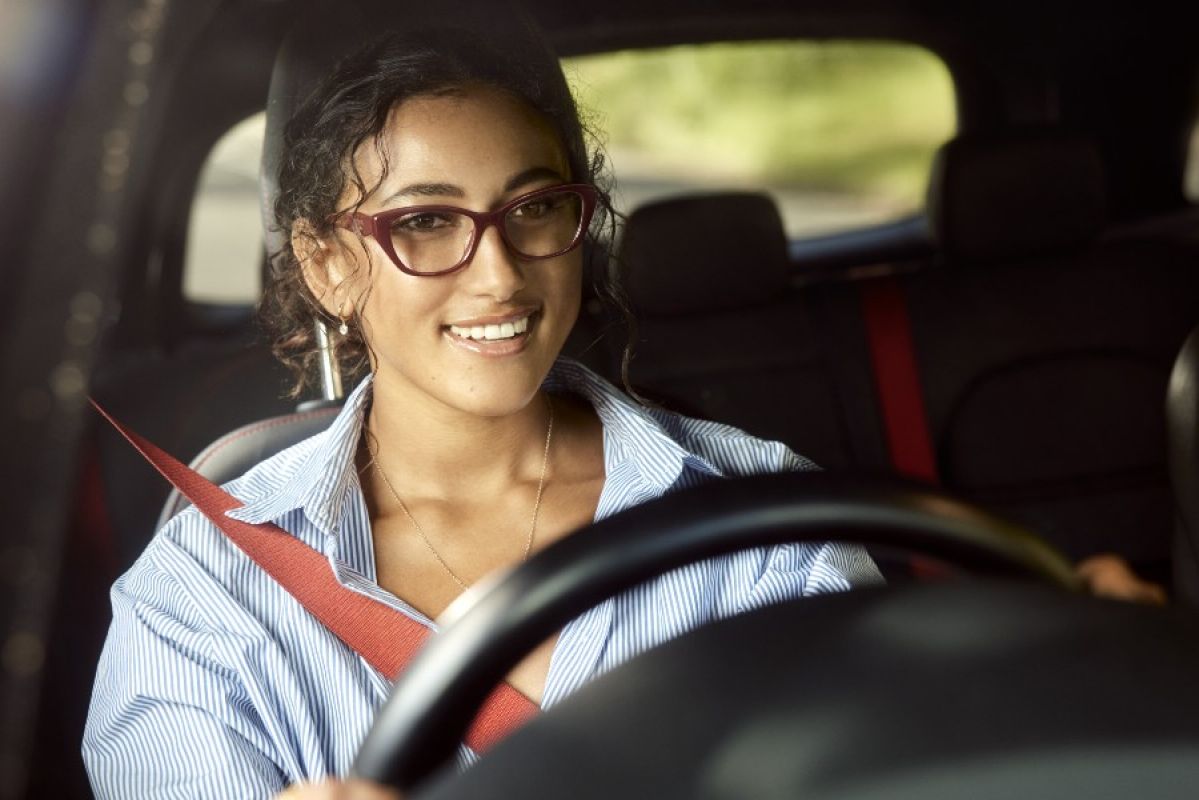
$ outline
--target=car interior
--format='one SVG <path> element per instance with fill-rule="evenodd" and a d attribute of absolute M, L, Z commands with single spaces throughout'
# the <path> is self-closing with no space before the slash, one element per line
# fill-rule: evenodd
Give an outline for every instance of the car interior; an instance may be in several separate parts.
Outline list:
<path fill-rule="evenodd" d="M 1190 615 L 1199 601 L 1199 339 L 1189 336 L 1199 323 L 1199 195 L 1187 189 L 1187 169 L 1199 170 L 1199 51 L 1192 45 L 1197 11 L 1120 4 L 889 2 L 883 0 L 608 3 L 591 7 L 527 0 L 519 3 L 562 57 L 729 41 L 861 39 L 913 42 L 941 57 L 953 78 L 958 130 L 936 152 L 920 210 L 885 223 L 814 236 L 790 236 L 777 202 L 763 188 L 720 186 L 654 199 L 629 208 L 620 237 L 589 252 L 590 269 L 620 272 L 637 322 L 627 382 L 643 400 L 781 441 L 831 474 L 855 481 L 894 478 L 939 489 L 1034 532 L 1074 563 L 1097 553 L 1117 553 L 1140 574 L 1167 586 L 1176 615 Z M 78 748 L 95 666 L 109 619 L 107 591 L 161 524 L 186 503 L 82 399 L 89 395 L 113 416 L 218 483 L 326 426 L 339 406 L 334 396 L 287 396 L 288 375 L 273 359 L 248 303 L 197 302 L 184 292 L 185 253 L 195 188 L 211 149 L 230 128 L 255 113 L 266 112 L 260 200 L 269 208 L 280 130 L 301 88 L 328 68 L 343 40 L 379 3 L 363 0 L 330 6 L 315 0 L 128 1 L 61 9 L 54 47 L 61 69 L 3 171 L 37 186 L 0 232 L 27 225 L 12 282 L 21 300 L 8 342 L 62 340 L 63 316 L 92 326 L 69 350 L 80 377 L 65 374 L 61 349 L 12 346 L 4 364 L 10 507 L 44 523 L 15 526 L 10 552 L 27 555 L 44 581 L 12 585 L 36 599 L 13 604 L 12 621 L 42 630 L 44 656 L 28 674 L 13 674 L 9 715 L 23 714 L 19 782 L 32 797 L 89 797 Z M 626 331 L 588 289 L 567 352 L 619 385 L 624 380 Z M 712 638 L 673 658 L 715 665 L 735 640 Z M 1031 672 L 1038 652 L 1014 647 L 982 669 Z M 914 580 L 909 562 L 880 549 L 877 558 L 897 585 Z M 406 2 L 382 3 L 397 27 L 429 11 Z M 927 609 L 917 596 L 902 623 L 916 630 Z M 552 730 L 524 748 L 530 759 L 554 746 Z M 503 782 L 494 769 L 477 776 L 478 797 Z M 1018 596 L 1006 625 L 1038 613 Z M 782 624 L 824 626 L 815 613 L 797 612 Z M 44 396 L 21 388 L 45 375 L 53 390 Z M 261 275 L 266 251 L 238 268 Z M 54 164 L 44 181 L 32 176 L 36 163 Z M 941 796 L 922 785 L 901 796 Z M 855 664 L 847 644 L 838 663 Z M 82 235 L 63 235 L 70 218 Z"/>

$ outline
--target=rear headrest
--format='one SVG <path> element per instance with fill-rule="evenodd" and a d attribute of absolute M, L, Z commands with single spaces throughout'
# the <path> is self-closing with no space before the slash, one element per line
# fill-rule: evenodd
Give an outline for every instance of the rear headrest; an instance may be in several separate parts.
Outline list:
<path fill-rule="evenodd" d="M 1087 139 L 1060 132 L 1026 131 L 986 136 L 962 136 L 947 143 L 937 155 L 929 187 L 928 212 L 937 245 L 950 261 L 992 262 L 1066 251 L 1087 244 L 1101 232 L 1105 218 L 1105 181 L 1099 149 Z"/>
<path fill-rule="evenodd" d="M 557 65 L 557 59 L 534 28 L 531 19 L 510 0 L 439 0 L 435 3 L 398 5 L 392 0 L 344 0 L 335 4 L 315 2 L 299 14 L 277 55 L 272 74 L 266 108 L 266 126 L 260 176 L 260 206 L 267 252 L 272 254 L 288 244 L 286 233 L 274 227 L 274 205 L 278 192 L 278 175 L 281 162 L 284 127 L 298 108 L 334 68 L 337 63 L 373 37 L 392 30 L 417 31 L 430 28 L 461 30 L 485 37 L 496 50 L 527 62 L 542 58 Z"/>
<path fill-rule="evenodd" d="M 772 199 L 761 193 L 725 193 L 663 200 L 641 206 L 628 217 L 620 256 L 627 273 L 627 290 L 637 312 L 652 315 L 671 315 L 715 311 L 761 304 L 777 298 L 788 287 L 788 245 L 780 217 Z"/>

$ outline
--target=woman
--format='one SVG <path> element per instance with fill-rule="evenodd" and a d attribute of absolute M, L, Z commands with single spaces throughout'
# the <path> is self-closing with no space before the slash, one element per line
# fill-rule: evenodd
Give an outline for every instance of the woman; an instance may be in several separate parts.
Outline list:
<path fill-rule="evenodd" d="M 303 106 L 288 127 L 277 214 L 293 245 L 276 259 L 270 299 L 281 354 L 306 375 L 313 362 L 312 317 L 324 317 L 337 332 L 343 368 L 368 372 L 328 431 L 267 460 L 228 487 L 245 505 L 230 515 L 251 522 L 272 521 L 326 555 L 337 580 L 428 625 L 465 587 L 594 520 L 673 490 L 730 475 L 812 467 L 785 447 L 722 426 L 643 407 L 582 366 L 558 356 L 580 308 L 584 236 L 610 222 L 611 212 L 572 100 L 555 61 L 533 65 L 499 57 L 482 41 L 456 33 L 382 37 L 343 63 Z M 374 713 L 388 695 L 388 682 L 335 638 L 193 509 L 169 522 L 113 591 L 114 621 L 101 663 L 84 743 L 85 758 L 98 796 L 266 796 L 296 782 L 345 774 Z M 624 659 L 696 625 L 783 598 L 879 581 L 877 570 L 860 547 L 796 545 L 741 553 L 678 570 L 585 613 L 526 658 L 508 677 L 515 688 L 545 708 Z"/>

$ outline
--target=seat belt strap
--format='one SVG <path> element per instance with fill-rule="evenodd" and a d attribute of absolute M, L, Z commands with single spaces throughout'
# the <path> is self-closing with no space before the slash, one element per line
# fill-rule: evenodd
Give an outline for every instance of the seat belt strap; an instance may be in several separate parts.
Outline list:
<path fill-rule="evenodd" d="M 939 480 L 915 354 L 910 318 L 902 288 L 894 276 L 866 281 L 861 287 L 861 297 L 872 365 L 890 457 L 895 470 L 901 475 L 937 484 Z"/>
<path fill-rule="evenodd" d="M 873 371 L 885 434 L 892 465 L 899 475 L 935 484 L 940 484 L 916 358 L 909 313 L 902 287 L 894 276 L 886 276 L 861 283 L 860 293 Z M 926 558 L 911 556 L 907 561 L 913 577 L 923 579 L 937 579 L 949 574 L 945 567 Z"/>
<path fill-rule="evenodd" d="M 399 611 L 338 583 L 326 556 L 272 523 L 251 524 L 226 516 L 226 512 L 242 505 L 240 501 L 112 417 L 93 400 L 92 405 L 183 495 L 246 554 L 335 635 L 381 673 L 394 681 L 431 634 L 428 628 Z M 481 753 L 505 737 L 537 712 L 538 706 L 506 682 L 497 687 L 485 702 L 463 741 L 473 750 Z"/>

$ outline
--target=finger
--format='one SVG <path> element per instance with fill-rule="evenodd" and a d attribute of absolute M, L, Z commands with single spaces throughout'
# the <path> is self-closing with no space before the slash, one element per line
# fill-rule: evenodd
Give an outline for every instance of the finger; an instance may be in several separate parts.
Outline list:
<path fill-rule="evenodd" d="M 1136 575 L 1122 558 L 1106 554 L 1089 558 L 1079 564 L 1076 569 L 1077 573 L 1092 594 L 1115 599 L 1154 605 L 1165 605 L 1167 601 L 1164 589 L 1159 585 L 1142 579 Z"/>

